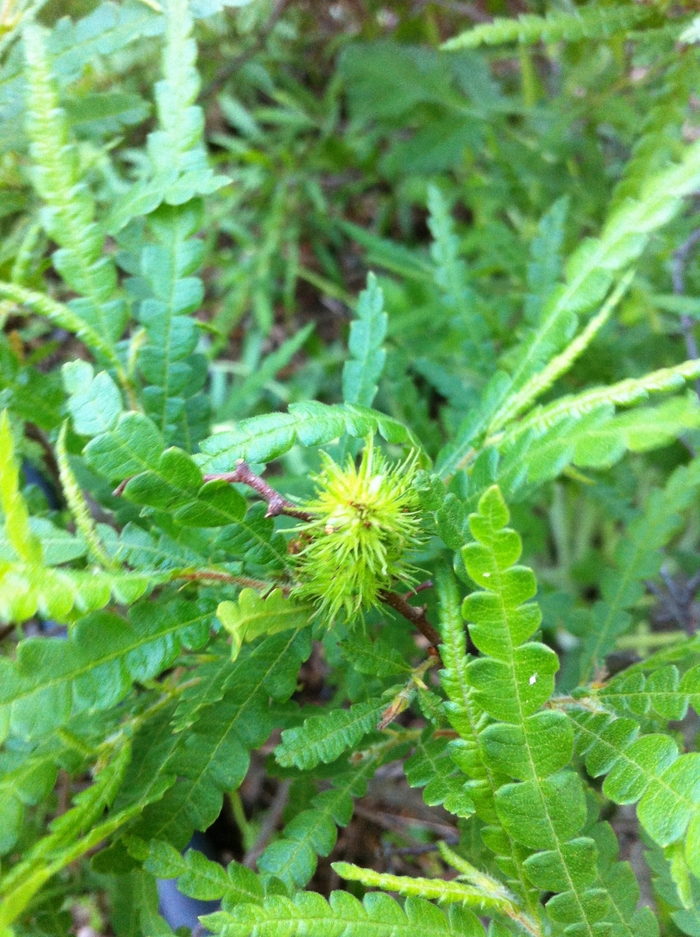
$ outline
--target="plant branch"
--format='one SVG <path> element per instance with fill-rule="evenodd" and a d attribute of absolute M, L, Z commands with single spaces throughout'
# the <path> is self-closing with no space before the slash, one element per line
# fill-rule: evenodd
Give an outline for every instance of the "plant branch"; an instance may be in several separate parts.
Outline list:
<path fill-rule="evenodd" d="M 184 571 L 176 573 L 174 578 L 190 581 L 200 581 L 204 580 L 222 582 L 249 588 L 264 592 L 269 592 L 276 588 L 280 588 L 284 592 L 288 587 L 244 576 L 239 576 L 216 570 L 196 570 L 192 571 Z"/>
<path fill-rule="evenodd" d="M 438 631 L 431 625 L 426 616 L 427 606 L 418 607 L 410 605 L 405 596 L 388 590 L 383 590 L 378 594 L 381 601 L 388 605 L 414 625 L 428 640 L 436 650 L 441 642 L 441 637 Z"/>
<path fill-rule="evenodd" d="M 248 464 L 242 460 L 238 460 L 235 472 L 204 475 L 204 482 L 222 480 L 227 482 L 244 484 L 256 491 L 268 504 L 268 509 L 265 517 L 275 517 L 281 515 L 288 515 L 308 522 L 314 519 L 310 513 L 298 508 L 273 488 L 261 477 L 253 472 Z"/>
<path fill-rule="evenodd" d="M 253 868 L 265 849 L 280 822 L 287 803 L 291 780 L 282 780 L 279 786 L 260 829 L 259 835 L 251 847 L 246 853 L 242 861 L 243 865 L 249 868 Z"/>

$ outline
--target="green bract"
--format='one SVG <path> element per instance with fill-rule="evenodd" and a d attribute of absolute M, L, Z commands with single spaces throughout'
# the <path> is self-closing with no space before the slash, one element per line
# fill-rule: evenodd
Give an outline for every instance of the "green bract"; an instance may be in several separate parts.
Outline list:
<path fill-rule="evenodd" d="M 315 478 L 318 495 L 302 507 L 315 517 L 305 528 L 310 541 L 299 556 L 297 568 L 298 584 L 295 593 L 316 603 L 319 613 L 331 623 L 342 609 L 350 620 L 363 610 L 378 604 L 380 591 L 389 588 L 394 580 L 411 581 L 414 569 L 405 561 L 406 552 L 420 543 L 419 502 L 413 483 L 416 471 L 415 455 L 411 455 L 403 463 L 391 465 L 375 449 L 369 437 L 358 468 L 350 456 L 343 467 L 322 453 L 323 469 Z"/>

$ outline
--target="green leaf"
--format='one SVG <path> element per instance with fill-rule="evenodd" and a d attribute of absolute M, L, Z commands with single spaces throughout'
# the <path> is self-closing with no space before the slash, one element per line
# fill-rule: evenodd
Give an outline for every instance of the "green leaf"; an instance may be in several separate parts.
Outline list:
<path fill-rule="evenodd" d="M 646 676 L 639 671 L 628 673 L 624 671 L 599 692 L 600 699 L 606 707 L 612 707 L 621 715 L 641 716 L 651 712 L 657 714 L 666 720 L 683 720 L 690 704 L 697 710 L 700 705 L 700 664 L 687 671 L 681 680 L 676 665 L 670 665 L 659 669 Z"/>
<path fill-rule="evenodd" d="M 395 687 L 383 697 L 352 705 L 348 710 L 337 710 L 307 719 L 302 726 L 284 730 L 282 734 L 282 741 L 275 753 L 276 760 L 283 766 L 294 766 L 306 770 L 315 767 L 319 762 L 328 763 L 335 761 L 344 751 L 355 746 L 367 733 L 375 729 L 392 696 L 402 687 Z"/>
<path fill-rule="evenodd" d="M 19 864 L 15 865 L 0 883 L 0 925 L 3 929 L 17 919 L 39 889 L 55 874 L 90 851 L 144 809 L 146 805 L 162 797 L 173 778 L 163 778 L 149 790 L 148 794 L 127 809 L 111 812 L 102 822 L 98 822 L 106 807 L 112 804 L 130 758 L 131 748 L 127 743 L 100 772 L 95 783 L 76 796 L 74 807 L 53 821 L 51 834 L 40 840 Z"/>
<path fill-rule="evenodd" d="M 451 51 L 467 48 L 475 48 L 482 44 L 497 45 L 514 41 L 522 43 L 576 41 L 586 38 L 605 38 L 629 30 L 652 15 L 651 11 L 624 4 L 613 7 L 602 7 L 592 3 L 573 12 L 551 12 L 545 17 L 527 14 L 514 18 L 498 18 L 491 23 L 478 25 L 446 42 L 442 48 Z"/>
<path fill-rule="evenodd" d="M 367 289 L 360 293 L 356 310 L 356 318 L 350 326 L 349 346 L 350 358 L 345 364 L 343 371 L 343 400 L 349 404 L 358 404 L 364 407 L 370 407 L 376 395 L 378 382 L 384 367 L 386 353 L 382 346 L 386 334 L 388 318 L 383 309 L 383 294 L 373 273 L 369 273 L 367 281 Z"/>
<path fill-rule="evenodd" d="M 167 843 L 160 841 L 152 841 L 149 845 L 149 855 L 144 864 L 144 868 L 160 879 L 178 878 L 178 890 L 183 894 L 199 900 L 215 900 L 222 899 L 226 909 L 243 902 L 248 903 L 262 902 L 263 890 L 257 875 L 250 869 L 232 861 L 225 870 L 220 864 L 208 859 L 198 851 L 190 849 L 183 855 Z"/>
<path fill-rule="evenodd" d="M 441 879 L 401 876 L 377 872 L 369 869 L 364 869 L 346 862 L 335 862 L 332 867 L 341 877 L 351 881 L 358 881 L 367 887 L 377 887 L 403 895 L 437 900 L 442 904 L 462 903 L 466 907 L 475 907 L 485 911 L 517 914 L 514 905 L 509 906 L 508 900 L 500 896 L 491 895 L 472 886 L 456 881 L 445 881 Z"/>
<path fill-rule="evenodd" d="M 82 135 L 98 138 L 110 134 L 118 133 L 122 128 L 142 122 L 149 115 L 149 105 L 138 94 L 115 91 L 87 93 L 76 100 L 69 100 L 66 105 L 67 116 L 72 129 Z"/>
<path fill-rule="evenodd" d="M 183 0 L 168 0 L 165 21 L 165 42 L 162 58 L 162 78 L 155 87 L 159 127 L 148 135 L 147 148 L 151 166 L 151 177 L 136 184 L 115 204 L 107 223 L 109 232 L 118 232 L 133 216 L 153 212 L 163 201 L 172 206 L 183 205 L 198 195 L 209 194 L 229 182 L 228 178 L 216 175 L 208 165 L 206 152 L 201 141 L 204 120 L 202 110 L 194 103 L 201 85 L 196 64 L 197 47 L 192 35 L 193 21 L 188 3 Z"/>
<path fill-rule="evenodd" d="M 46 566 L 54 566 L 69 562 L 85 555 L 87 547 L 83 537 L 75 536 L 63 529 L 56 527 L 47 519 L 36 517 L 29 517 L 29 527 L 32 535 L 40 541 L 43 554 L 42 563 Z M 11 545 L 4 528 L 0 532 L 0 561 L 10 562 L 17 561 L 17 556 Z"/>
<path fill-rule="evenodd" d="M 330 406 L 315 402 L 291 404 L 287 413 L 271 413 L 239 421 L 235 429 L 218 433 L 199 444 L 202 454 L 196 458 L 202 470 L 211 473 L 233 470 L 238 459 L 254 462 L 269 462 L 287 452 L 297 443 L 308 446 L 320 446 L 339 438 L 345 433 L 355 438 L 362 438 L 377 431 L 388 442 L 412 446 L 421 451 L 420 445 L 410 431 L 397 421 L 368 408 L 350 404 Z"/>
<path fill-rule="evenodd" d="M 411 673 L 411 666 L 404 659 L 400 652 L 381 638 L 377 638 L 373 641 L 366 635 L 357 632 L 339 643 L 345 656 L 358 672 L 383 677 Z"/>
<path fill-rule="evenodd" d="M 63 383 L 69 395 L 68 409 L 73 420 L 73 426 L 78 434 L 92 437 L 113 430 L 123 409 L 121 395 L 111 376 L 107 372 L 101 371 L 95 377 L 93 368 L 89 363 L 79 360 L 63 364 L 62 371 Z"/>
<path fill-rule="evenodd" d="M 145 603 L 131 609 L 129 622 L 108 613 L 98 613 L 85 617 L 75 627 L 69 640 L 55 639 L 29 639 L 19 644 L 16 661 L 0 657 L 0 723 L 6 726 L 5 732 L 26 739 L 39 739 L 51 734 L 73 715 L 88 710 L 109 708 L 122 700 L 135 680 L 142 682 L 155 676 L 171 665 L 179 653 L 181 642 L 193 647 L 201 646 L 207 638 L 214 611 L 205 603 L 178 601 L 158 607 Z"/>
<path fill-rule="evenodd" d="M 127 311 L 124 301 L 115 297 L 117 282 L 116 271 L 113 261 L 102 253 L 104 238 L 95 222 L 95 207 L 91 194 L 80 177 L 73 145 L 69 139 L 65 114 L 59 106 L 58 94 L 51 71 L 51 63 L 45 45 L 45 32 L 39 27 L 31 24 L 24 32 L 24 45 L 27 62 L 26 78 L 28 86 L 26 124 L 31 143 L 30 150 L 33 161 L 33 183 L 45 205 L 41 220 L 47 232 L 61 247 L 52 256 L 54 266 L 70 288 L 81 296 L 69 304 L 78 317 L 98 333 L 102 340 L 110 347 L 119 338 L 125 326 Z"/>
<path fill-rule="evenodd" d="M 239 415 L 241 411 L 250 411 L 259 397 L 260 392 L 275 376 L 278 372 L 283 370 L 306 342 L 314 328 L 314 323 L 309 323 L 285 341 L 273 352 L 265 357 L 240 383 L 235 385 L 217 411 L 216 416 L 218 421 L 228 420 Z"/>
<path fill-rule="evenodd" d="M 526 603 L 535 593 L 535 580 L 529 570 L 515 565 L 521 553 L 520 537 L 506 526 L 510 514 L 498 487 L 492 486 L 480 498 L 477 512 L 468 519 L 474 541 L 463 549 L 465 568 L 481 591 L 471 594 L 464 603 L 464 613 L 470 622 L 470 637 L 485 656 L 461 664 L 466 682 L 480 707 L 498 722 L 479 727 L 478 744 L 482 757 L 491 771 L 517 779 L 518 783 L 505 783 L 495 791 L 495 811 L 508 836 L 520 845 L 541 853 L 536 861 L 528 857 L 524 870 L 534 886 L 555 893 L 546 906 L 551 919 L 573 928 L 572 933 L 596 934 L 600 923 L 608 920 L 609 895 L 605 889 L 597 888 L 591 875 L 579 886 L 580 877 L 580 852 L 575 847 L 586 819 L 586 801 L 581 778 L 568 767 L 572 752 L 572 737 L 560 713 L 539 710 L 553 692 L 553 675 L 560 663 L 554 653 L 539 642 L 526 642 L 540 622 L 539 611 Z M 473 728 L 465 737 L 465 751 L 457 747 L 454 756 L 459 765 L 472 763 Z M 452 722 L 462 735 L 465 729 L 463 718 Z"/>
<path fill-rule="evenodd" d="M 113 430 L 95 437 L 89 442 L 84 451 L 85 457 L 89 465 L 96 471 L 112 481 L 116 481 L 143 471 L 158 463 L 164 447 L 163 438 L 154 424 L 149 418 L 139 412 L 127 412 L 120 415 Z"/>
<path fill-rule="evenodd" d="M 216 913 L 202 918 L 203 925 L 223 937 L 305 937 L 362 937 L 369 933 L 376 937 L 425 937 L 426 934 L 449 937 L 478 937 L 481 929 L 473 913 L 453 906 L 447 915 L 430 903 L 418 898 L 408 898 L 403 909 L 392 899 L 379 893 L 367 895 L 362 904 L 348 893 L 337 891 L 332 893 L 328 903 L 318 894 L 311 892 L 300 892 L 293 900 L 280 896 L 267 897 L 262 905 L 240 905 L 230 913 Z"/>
<path fill-rule="evenodd" d="M 631 719 L 616 719 L 608 715 L 580 712 L 572 713 L 579 749 L 586 759 L 586 767 L 593 776 L 607 775 L 603 785 L 604 794 L 616 803 L 639 803 L 637 812 L 640 821 L 654 841 L 663 847 L 683 840 L 687 834 L 686 853 L 690 866 L 697 869 L 697 818 L 700 814 L 700 771 L 698 753 L 679 754 L 676 743 L 668 736 L 659 734 L 638 736 L 639 725 Z"/>
<path fill-rule="evenodd" d="M 373 775 L 381 760 L 382 753 L 376 750 L 357 761 L 353 768 L 333 778 L 333 787 L 316 795 L 311 802 L 311 807 L 298 814 L 285 826 L 282 836 L 266 847 L 257 864 L 262 871 L 274 876 L 290 887 L 303 887 L 310 881 L 316 871 L 317 855 L 327 856 L 335 846 L 338 826 L 343 827 L 350 822 L 353 812 L 353 798 L 364 796 L 369 778 Z"/>
<path fill-rule="evenodd" d="M 435 264 L 435 279 L 444 303 L 452 315 L 459 317 L 469 342 L 468 352 L 475 356 L 478 363 L 483 357 L 484 350 L 482 344 L 487 334 L 486 324 L 476 305 L 476 298 L 473 290 L 468 283 L 466 265 L 459 255 L 459 243 L 445 198 L 437 186 L 431 185 L 428 190 L 429 225 L 433 240 L 431 247 L 431 254 Z"/>
<path fill-rule="evenodd" d="M 235 660 L 243 643 L 251 641 L 264 634 L 270 635 L 291 629 L 300 629 L 308 624 L 313 611 L 310 606 L 298 605 L 292 600 L 285 597 L 280 589 L 275 590 L 262 599 L 253 589 L 245 588 L 241 592 L 237 600 L 221 602 L 217 609 L 217 616 L 231 637 L 231 658 Z"/>
<path fill-rule="evenodd" d="M 601 581 L 602 599 L 595 603 L 591 611 L 581 658 L 581 682 L 585 682 L 595 668 L 613 648 L 617 636 L 628 630 L 633 620 L 628 610 L 637 602 L 642 592 L 642 582 L 657 573 L 661 564 L 660 549 L 666 544 L 681 522 L 679 513 L 689 507 L 700 485 L 700 460 L 695 459 L 688 466 L 681 466 L 672 473 L 664 490 L 653 490 L 649 496 L 643 513 L 639 514 L 630 525 L 626 535 L 617 546 L 614 553 L 615 568 L 607 571 Z"/>
<path fill-rule="evenodd" d="M 458 770 L 448 748 L 448 741 L 444 738 L 430 738 L 430 730 L 426 730 L 428 734 L 417 743 L 414 754 L 405 762 L 404 769 L 409 787 L 423 787 L 423 800 L 430 806 L 443 805 L 449 812 L 461 817 L 470 817 L 475 811 L 475 805 L 468 792 L 466 780 L 463 773 Z"/>

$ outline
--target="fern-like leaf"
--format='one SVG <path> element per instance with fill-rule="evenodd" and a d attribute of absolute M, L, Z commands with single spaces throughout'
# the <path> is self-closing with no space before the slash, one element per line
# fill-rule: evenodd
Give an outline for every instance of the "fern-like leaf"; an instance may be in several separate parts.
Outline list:
<path fill-rule="evenodd" d="M 223 908 L 228 909 L 240 903 L 262 903 L 263 890 L 259 880 L 254 872 L 236 862 L 231 862 L 225 870 L 220 864 L 207 859 L 201 852 L 191 849 L 183 855 L 167 843 L 160 841 L 152 841 L 148 848 L 148 857 L 144 863 L 144 868 L 159 879 L 178 878 L 178 891 L 188 896 L 200 900 L 212 900 L 223 899 Z"/>
<path fill-rule="evenodd" d="M 423 788 L 423 799 L 428 806 L 442 805 L 451 813 L 461 817 L 470 817 L 475 811 L 475 803 L 468 793 L 467 782 L 464 775 L 457 767 L 449 751 L 447 738 L 430 738 L 431 730 L 427 730 L 427 737 L 420 740 L 413 755 L 405 762 L 404 771 L 409 786 Z"/>
<path fill-rule="evenodd" d="M 288 413 L 271 413 L 242 420 L 231 430 L 219 433 L 203 441 L 200 446 L 202 455 L 195 457 L 198 464 L 207 472 L 231 471 L 239 458 L 253 462 L 269 462 L 288 452 L 297 441 L 303 445 L 323 445 L 346 434 L 356 438 L 363 438 L 376 431 L 389 442 L 412 446 L 421 451 L 420 444 L 410 431 L 399 422 L 368 408 L 350 404 L 330 406 L 315 402 L 290 404 Z"/>
<path fill-rule="evenodd" d="M 291 888 L 306 886 L 316 871 L 317 855 L 327 856 L 334 847 L 337 837 L 337 827 L 344 827 L 350 822 L 353 812 L 353 799 L 366 793 L 367 781 L 371 778 L 386 754 L 395 745 L 393 739 L 385 747 L 377 746 L 350 768 L 333 778 L 333 787 L 316 795 L 313 799 L 310 808 L 299 813 L 285 828 L 281 837 L 266 848 L 257 863 L 260 870 L 278 878 Z"/>
<path fill-rule="evenodd" d="M 351 324 L 349 340 L 350 359 L 345 363 L 343 371 L 343 400 L 347 403 L 367 407 L 371 407 L 377 392 L 378 382 L 384 367 L 386 353 L 382 346 L 386 333 L 388 317 L 383 310 L 383 294 L 373 273 L 369 273 L 367 281 L 367 288 L 359 295 L 356 313 L 357 318 Z"/>
<path fill-rule="evenodd" d="M 483 912 L 506 913 L 514 907 L 507 898 L 487 894 L 475 887 L 457 881 L 393 875 L 362 868 L 347 862 L 335 862 L 332 867 L 343 878 L 350 881 L 358 881 L 367 887 L 376 887 L 403 895 L 436 900 L 443 904 L 461 903 L 468 907 L 475 907 Z M 539 928 L 535 928 L 533 933 L 539 933 Z M 506 892 L 500 885 L 500 892 Z"/>
<path fill-rule="evenodd" d="M 696 876 L 700 871 L 700 753 L 680 754 L 674 740 L 665 734 L 639 735 L 639 724 L 631 718 L 614 718 L 607 714 L 572 713 L 581 753 L 585 756 L 587 770 L 593 777 L 606 775 L 602 792 L 618 805 L 638 802 L 637 813 L 640 823 L 658 846 L 666 847 L 680 842 L 688 866 Z"/>
<path fill-rule="evenodd" d="M 41 739 L 52 733 L 73 715 L 87 710 L 106 709 L 123 699 L 134 680 L 144 681 L 153 677 L 172 664 L 179 652 L 181 642 L 197 648 L 206 641 L 213 618 L 213 608 L 203 603 L 177 601 L 169 607 L 158 607 L 146 604 L 138 605 L 131 610 L 129 622 L 108 613 L 96 613 L 82 619 L 75 627 L 69 640 L 31 638 L 19 644 L 16 661 L 0 657 L 0 738 L 10 734 L 26 739 Z"/>
<path fill-rule="evenodd" d="M 591 609 L 581 660 L 581 681 L 586 682 L 596 665 L 604 661 L 606 655 L 613 649 L 616 638 L 631 627 L 632 617 L 629 611 L 644 592 L 644 581 L 658 572 L 662 559 L 659 551 L 677 529 L 681 521 L 680 512 L 686 509 L 696 495 L 700 484 L 700 460 L 696 459 L 687 466 L 680 467 L 673 473 L 664 489 L 650 493 L 644 512 L 630 524 L 626 537 L 617 544 L 614 555 L 616 568 L 609 570 L 601 582 L 602 598 Z"/>
<path fill-rule="evenodd" d="M 267 897 L 262 905 L 240 905 L 229 913 L 221 912 L 202 918 L 202 923 L 214 933 L 226 937 L 329 937 L 401 937 L 423 937 L 427 934 L 443 937 L 480 937 L 484 930 L 472 912 L 457 906 L 451 907 L 447 915 L 430 903 L 418 898 L 408 898 L 403 909 L 392 899 L 380 893 L 367 895 L 362 904 L 348 893 L 337 891 L 332 893 L 328 902 L 314 892 L 301 892 L 293 900 L 280 896 Z"/>
<path fill-rule="evenodd" d="M 193 430 L 192 423 L 207 425 L 208 405 L 200 391 L 206 374 L 204 359 L 193 354 L 198 342 L 197 322 L 192 315 L 201 304 L 204 292 L 201 280 L 193 274 L 201 264 L 204 248 L 202 241 L 193 237 L 202 224 L 202 204 L 196 200 L 178 207 L 163 206 L 149 216 L 149 227 L 156 241 L 143 246 L 140 258 L 142 293 L 146 295 L 139 305 L 137 315 L 145 330 L 146 340 L 138 354 L 139 369 L 147 385 L 143 392 L 145 408 L 163 434 L 170 440 L 175 439 L 183 448 L 192 450 L 204 431 Z"/>
<path fill-rule="evenodd" d="M 201 83 L 195 66 L 197 50 L 192 33 L 193 22 L 188 0 L 167 0 L 165 39 L 162 61 L 162 77 L 155 89 L 159 128 L 148 135 L 147 148 L 151 166 L 151 176 L 133 187 L 115 206 L 107 223 L 109 231 L 118 232 L 135 215 L 152 213 L 162 202 L 175 206 L 184 204 L 196 196 L 209 194 L 229 182 L 228 178 L 216 175 L 208 165 L 206 152 L 201 141 L 204 122 L 203 111 L 194 103 Z"/>
<path fill-rule="evenodd" d="M 251 641 L 264 634 L 272 635 L 282 631 L 302 628 L 308 624 L 314 610 L 309 606 L 299 605 L 284 596 L 279 589 L 262 599 L 253 589 L 244 588 L 235 602 L 227 601 L 220 603 L 217 609 L 217 616 L 231 636 L 232 660 L 237 657 L 243 642 Z"/>
<path fill-rule="evenodd" d="M 475 48 L 481 45 L 499 45 L 514 41 L 526 44 L 539 42 L 552 43 L 562 41 L 578 41 L 584 39 L 603 39 L 635 27 L 651 16 L 653 11 L 630 4 L 607 7 L 592 3 L 573 12 L 552 12 L 545 17 L 527 14 L 512 19 L 498 18 L 492 23 L 479 25 L 455 37 L 444 44 L 443 49 L 451 51 L 467 48 Z"/>
<path fill-rule="evenodd" d="M 264 743 L 274 726 L 270 698 L 286 701 L 295 690 L 298 668 L 310 652 L 310 634 L 307 630 L 269 637 L 249 653 L 243 653 L 233 666 L 228 658 L 223 684 L 214 695 L 209 687 L 198 685 L 188 700 L 187 715 L 188 732 L 172 733 L 173 712 L 164 712 L 162 718 L 144 726 L 142 733 L 135 738 L 132 764 L 115 807 L 120 809 L 142 794 L 163 773 L 177 775 L 177 782 L 157 805 L 145 811 L 128 832 L 144 840 L 164 840 L 178 849 L 184 849 L 194 829 L 206 830 L 221 812 L 224 792 L 237 789 L 248 771 L 251 750 Z M 216 704 L 209 702 L 213 694 Z"/>
<path fill-rule="evenodd" d="M 523 863 L 532 885 L 555 894 L 546 904 L 550 919 L 564 925 L 566 931 L 594 935 L 606 917 L 609 897 L 596 890 L 596 846 L 592 839 L 580 835 L 586 816 L 585 797 L 579 777 L 567 768 L 573 749 L 573 734 L 564 713 L 541 709 L 552 693 L 558 662 L 555 653 L 539 642 L 529 640 L 540 624 L 539 607 L 529 601 L 537 590 L 531 570 L 515 565 L 521 553 L 520 537 L 506 526 L 509 514 L 498 488 L 492 487 L 481 497 L 478 513 L 470 515 L 470 528 L 475 541 L 462 550 L 467 572 L 480 590 L 467 597 L 463 611 L 474 643 L 484 656 L 468 664 L 467 673 L 476 701 L 494 722 L 480 733 L 479 745 L 489 768 L 516 780 L 499 788 L 495 800 L 498 816 L 508 834 L 533 853 Z"/>
<path fill-rule="evenodd" d="M 375 729 L 393 694 L 402 688 L 398 686 L 388 691 L 385 697 L 354 704 L 348 710 L 337 710 L 307 719 L 302 726 L 284 730 L 281 743 L 276 750 L 276 760 L 283 766 L 294 766 L 306 770 L 313 768 L 321 762 L 328 763 L 334 761 L 345 751 L 353 747 L 368 733 Z"/>
<path fill-rule="evenodd" d="M 146 805 L 162 797 L 174 778 L 161 777 L 151 788 L 148 795 L 125 809 L 113 812 L 100 822 L 103 812 L 113 801 L 124 775 L 131 753 L 129 745 L 124 745 L 109 764 L 100 772 L 94 785 L 77 795 L 74 807 L 53 821 L 51 833 L 36 844 L 27 854 L 0 882 L 0 927 L 5 932 L 8 925 L 16 920 L 45 882 L 71 863 L 90 851 L 143 810 Z"/>
<path fill-rule="evenodd" d="M 466 265 L 459 255 L 459 245 L 446 200 L 438 187 L 431 185 L 428 191 L 429 225 L 433 240 L 431 247 L 431 254 L 435 264 L 435 280 L 441 292 L 443 300 L 452 315 L 458 317 L 469 340 L 469 351 L 479 359 L 482 358 L 484 350 L 482 346 L 487 333 L 484 320 L 476 306 L 476 298 L 472 289 L 468 284 Z"/>
<path fill-rule="evenodd" d="M 127 309 L 123 299 L 115 298 L 117 283 L 114 261 L 103 255 L 104 237 L 95 221 L 94 200 L 79 175 L 77 154 L 69 139 L 65 116 L 60 107 L 45 46 L 44 34 L 40 27 L 33 25 L 25 29 L 24 42 L 27 59 L 28 104 L 27 113 L 27 129 L 31 142 L 31 153 L 34 163 L 34 184 L 46 204 L 42 217 L 45 230 L 61 247 L 53 256 L 53 264 L 66 283 L 82 297 L 69 303 L 76 315 L 87 323 L 111 347 L 123 332 L 126 323 Z"/>
<path fill-rule="evenodd" d="M 657 669 L 647 676 L 639 670 L 629 674 L 624 672 L 611 681 L 595 695 L 604 706 L 614 709 L 618 715 L 642 716 L 648 714 L 656 715 L 665 720 L 681 720 L 685 717 L 690 705 L 700 716 L 700 664 L 693 667 L 681 677 L 676 666 L 672 665 Z"/>
<path fill-rule="evenodd" d="M 507 876 L 513 889 L 522 899 L 531 915 L 537 911 L 537 894 L 525 871 L 524 862 L 528 854 L 517 840 L 501 825 L 496 808 L 496 794 L 506 778 L 502 771 L 492 766 L 483 756 L 480 744 L 480 735 L 488 723 L 488 718 L 475 698 L 468 671 L 469 661 L 466 651 L 466 641 L 458 594 L 454 577 L 443 568 L 437 581 L 440 608 L 441 652 L 445 666 L 441 674 L 441 681 L 448 698 L 445 708 L 448 718 L 460 737 L 450 744 L 450 756 L 470 782 L 463 789 L 465 795 L 473 800 L 477 814 L 487 825 L 482 830 L 482 837 L 489 848 L 495 853 L 497 864 Z"/>

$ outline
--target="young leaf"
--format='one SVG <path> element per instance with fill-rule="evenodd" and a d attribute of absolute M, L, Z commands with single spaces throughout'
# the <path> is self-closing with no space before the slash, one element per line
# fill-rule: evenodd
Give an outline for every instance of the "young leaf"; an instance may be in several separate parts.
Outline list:
<path fill-rule="evenodd" d="M 217 616 L 231 637 L 231 653 L 233 661 L 237 657 L 243 642 L 249 642 L 264 634 L 270 635 L 291 629 L 299 629 L 305 627 L 309 622 L 313 610 L 310 606 L 299 605 L 284 596 L 278 588 L 262 599 L 253 589 L 245 588 L 241 592 L 236 602 L 228 601 L 220 603 L 217 609 Z"/>
<path fill-rule="evenodd" d="M 373 273 L 369 273 L 367 281 L 367 287 L 359 296 L 356 312 L 357 318 L 351 323 L 349 342 L 350 359 L 345 363 L 343 371 L 343 400 L 349 404 L 357 404 L 364 407 L 370 407 L 376 395 L 378 381 L 384 367 L 386 353 L 382 347 L 386 333 L 388 317 L 383 310 L 383 294 Z"/>
<path fill-rule="evenodd" d="M 103 254 L 103 236 L 95 223 L 93 198 L 79 176 L 77 156 L 70 141 L 64 113 L 60 108 L 45 45 L 44 33 L 39 26 L 31 25 L 24 32 L 24 43 L 27 61 L 28 103 L 26 120 L 34 167 L 33 182 L 46 204 L 42 219 L 46 231 L 61 247 L 53 256 L 54 266 L 66 283 L 82 297 L 69 303 L 75 314 L 95 330 L 110 348 L 124 330 L 127 312 L 124 300 L 115 297 L 117 283 L 114 262 Z"/>
<path fill-rule="evenodd" d="M 652 11 L 641 9 L 631 4 L 605 8 L 592 3 L 573 12 L 551 12 L 545 17 L 527 14 L 514 18 L 498 18 L 492 23 L 478 25 L 445 43 L 443 49 L 451 51 L 477 47 L 482 44 L 495 45 L 516 41 L 522 43 L 576 41 L 585 38 L 604 38 L 630 29 L 650 17 Z"/>
<path fill-rule="evenodd" d="M 253 462 L 269 462 L 287 452 L 298 442 L 303 445 L 323 445 L 347 433 L 355 438 L 364 438 L 370 433 L 377 432 L 390 443 L 409 445 L 421 450 L 420 444 L 409 430 L 396 420 L 365 407 L 350 404 L 330 406 L 315 402 L 291 404 L 287 413 L 270 413 L 240 421 L 234 430 L 219 433 L 203 441 L 200 445 L 201 453 L 196 460 L 203 470 L 209 472 L 221 472 L 232 470 L 238 458 Z"/>
<path fill-rule="evenodd" d="M 408 898 L 403 909 L 390 897 L 377 893 L 366 896 L 362 904 L 348 893 L 337 891 L 332 893 L 328 903 L 318 894 L 311 892 L 300 892 L 293 900 L 280 896 L 267 897 L 262 905 L 240 905 L 229 913 L 216 913 L 203 918 L 202 923 L 214 933 L 227 937 L 307 937 L 362 937 L 369 933 L 376 937 L 424 937 L 428 933 L 437 937 L 480 937 L 483 929 L 472 912 L 453 906 L 447 915 L 430 903 L 418 898 Z"/>
<path fill-rule="evenodd" d="M 344 751 L 355 746 L 366 734 L 376 728 L 391 695 L 396 693 L 402 687 L 395 687 L 382 698 L 352 705 L 348 710 L 337 710 L 307 719 L 302 726 L 284 730 L 281 743 L 276 750 L 275 759 L 283 766 L 294 766 L 307 770 L 316 766 L 319 762 L 328 763 L 335 761 Z"/>

